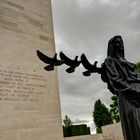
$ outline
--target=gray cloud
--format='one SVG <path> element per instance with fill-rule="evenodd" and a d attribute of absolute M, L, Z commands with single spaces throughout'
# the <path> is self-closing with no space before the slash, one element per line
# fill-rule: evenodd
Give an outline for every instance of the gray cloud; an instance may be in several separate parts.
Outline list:
<path fill-rule="evenodd" d="M 125 47 L 126 58 L 130 61 L 135 63 L 140 61 L 139 53 L 140 49 L 139 45 L 140 43 L 140 7 L 140 1 L 138 0 L 100 0 L 62 0 L 52 0 L 55 37 L 56 43 L 56 48 L 57 52 L 63 51 L 66 55 L 72 58 L 76 55 L 80 55 L 84 52 L 89 60 L 90 62 L 99 61 L 98 67 L 103 63 L 106 56 L 108 40 L 114 36 L 119 34 L 122 35 L 124 41 Z M 67 66 L 63 66 L 58 68 L 59 72 L 59 80 L 61 100 L 62 116 L 66 115 L 70 115 L 73 120 L 79 119 L 80 120 L 89 120 L 89 125 L 92 124 L 92 116 L 93 106 L 96 100 L 100 98 L 107 106 L 111 103 L 111 93 L 107 89 L 106 84 L 101 81 L 100 75 L 94 74 L 90 77 L 85 77 L 81 75 L 84 70 L 81 65 L 74 74 L 66 74 L 65 70 Z"/>

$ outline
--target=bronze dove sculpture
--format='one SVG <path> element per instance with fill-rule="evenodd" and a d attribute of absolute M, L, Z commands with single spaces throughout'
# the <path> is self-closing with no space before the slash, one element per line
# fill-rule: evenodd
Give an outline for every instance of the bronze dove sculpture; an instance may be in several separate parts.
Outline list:
<path fill-rule="evenodd" d="M 75 58 L 73 60 L 69 58 L 62 52 L 60 52 L 60 57 L 63 62 L 70 67 L 67 69 L 66 68 L 66 72 L 71 73 L 75 71 L 76 67 L 78 67 L 80 65 L 81 61 L 82 60 L 78 61 L 78 56 L 75 56 Z"/>
<path fill-rule="evenodd" d="M 83 72 L 83 75 L 86 76 L 90 76 L 92 72 L 93 73 L 94 72 L 95 73 L 96 72 L 100 73 L 101 69 L 100 71 L 100 68 L 97 67 L 97 63 L 99 62 L 95 61 L 94 64 L 91 64 L 86 57 L 85 54 L 82 54 L 81 57 L 81 62 L 83 66 L 87 71 Z"/>
<path fill-rule="evenodd" d="M 54 70 L 54 66 L 59 66 L 63 64 L 63 61 L 62 60 L 58 60 L 57 58 L 57 54 L 56 52 L 53 58 L 51 58 L 49 57 L 38 50 L 37 51 L 37 55 L 41 61 L 42 61 L 47 64 L 49 64 L 43 68 L 46 69 L 44 70 L 50 71 Z"/>

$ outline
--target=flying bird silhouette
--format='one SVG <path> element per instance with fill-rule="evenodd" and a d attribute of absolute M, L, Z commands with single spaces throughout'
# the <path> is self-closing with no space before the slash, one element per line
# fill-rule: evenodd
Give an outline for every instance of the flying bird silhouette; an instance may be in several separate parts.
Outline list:
<path fill-rule="evenodd" d="M 95 61 L 94 64 L 91 64 L 86 57 L 85 54 L 82 54 L 81 57 L 81 62 L 85 69 L 87 69 L 87 71 L 83 72 L 83 75 L 85 76 L 89 76 L 92 74 L 90 73 L 96 72 L 97 68 L 97 63 L 99 62 Z"/>
<path fill-rule="evenodd" d="M 56 52 L 53 58 L 51 58 L 49 57 L 38 50 L 37 51 L 37 55 L 41 61 L 42 61 L 47 64 L 49 64 L 43 68 L 46 69 L 44 70 L 50 71 L 54 70 L 54 66 L 59 66 L 63 64 L 63 61 L 62 60 L 58 60 L 57 58 L 57 54 Z"/>
<path fill-rule="evenodd" d="M 80 65 L 81 61 L 82 60 L 78 61 L 78 56 L 75 56 L 74 60 L 73 60 L 69 58 L 62 52 L 60 52 L 60 57 L 62 61 L 63 59 L 63 61 L 66 65 L 71 66 L 65 70 L 67 71 L 65 72 L 71 73 L 75 71 L 76 67 L 78 67 Z"/>

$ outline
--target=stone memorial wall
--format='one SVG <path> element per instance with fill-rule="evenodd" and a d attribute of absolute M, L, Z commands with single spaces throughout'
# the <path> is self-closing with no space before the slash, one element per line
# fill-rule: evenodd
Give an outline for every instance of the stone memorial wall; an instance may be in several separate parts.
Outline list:
<path fill-rule="evenodd" d="M 37 49 L 53 57 L 55 51 L 54 38 L 53 26 L 52 17 L 51 0 L 0 0 L 0 140 L 62 140 L 63 136 L 61 120 L 61 116 L 58 85 L 57 71 L 50 72 L 46 72 L 43 68 L 45 65 L 38 58 L 36 54 Z"/>

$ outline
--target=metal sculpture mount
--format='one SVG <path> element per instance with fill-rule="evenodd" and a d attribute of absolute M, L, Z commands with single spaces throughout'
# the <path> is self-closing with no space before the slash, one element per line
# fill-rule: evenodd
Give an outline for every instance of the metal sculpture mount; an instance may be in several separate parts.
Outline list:
<path fill-rule="evenodd" d="M 75 70 L 81 63 L 83 66 L 86 70 L 87 71 L 83 72 L 83 75 L 86 76 L 90 76 L 92 72 L 93 73 L 94 72 L 101 73 L 101 68 L 97 67 L 97 61 L 93 62 L 95 63 L 93 64 L 90 63 L 84 53 L 83 55 L 82 53 L 81 57 L 81 58 L 82 59 L 78 60 L 78 56 L 74 56 L 76 57 L 73 59 L 71 59 L 68 57 L 62 52 L 61 51 L 59 55 L 61 60 L 58 60 L 57 58 L 57 54 L 56 52 L 53 58 L 52 56 L 52 58 L 44 54 L 38 50 L 37 51 L 37 55 L 41 61 L 42 61 L 48 65 L 43 68 L 47 71 L 53 71 L 55 66 L 59 66 L 63 64 L 67 65 L 68 66 L 69 66 L 66 70 L 67 73 L 71 73 L 75 72 Z"/>

